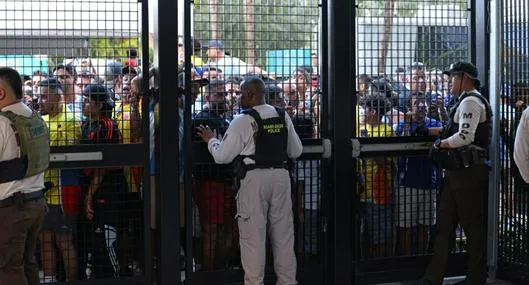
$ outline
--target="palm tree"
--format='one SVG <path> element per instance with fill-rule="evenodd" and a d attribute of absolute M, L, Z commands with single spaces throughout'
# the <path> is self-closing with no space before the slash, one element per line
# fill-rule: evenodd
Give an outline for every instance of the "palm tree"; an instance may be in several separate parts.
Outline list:
<path fill-rule="evenodd" d="M 219 36 L 220 30 L 221 32 L 219 17 L 219 0 L 209 0 L 210 2 L 210 15 L 211 19 L 210 23 L 211 33 L 212 39 L 220 39 Z"/>
<path fill-rule="evenodd" d="M 382 36 L 382 42 L 381 40 L 379 59 L 378 67 L 378 71 L 379 75 L 385 74 L 387 57 L 389 48 L 391 43 L 391 39 L 393 19 L 395 4 L 396 0 L 385 0 L 384 17 L 384 32 Z"/>
<path fill-rule="evenodd" d="M 244 13 L 245 31 L 246 53 L 246 58 L 248 63 L 254 65 L 255 63 L 255 35 L 254 33 L 255 29 L 254 6 L 254 0 L 244 0 Z"/>

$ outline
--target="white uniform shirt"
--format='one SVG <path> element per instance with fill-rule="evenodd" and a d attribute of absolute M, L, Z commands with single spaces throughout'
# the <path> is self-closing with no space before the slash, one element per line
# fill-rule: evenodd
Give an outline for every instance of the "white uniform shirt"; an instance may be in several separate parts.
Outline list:
<path fill-rule="evenodd" d="M 475 96 L 468 96 L 462 100 L 455 112 L 454 119 L 454 123 L 459 124 L 459 131 L 445 140 L 452 148 L 456 148 L 468 145 L 474 142 L 475 134 L 478 124 L 487 121 L 485 105 Z M 474 89 L 472 92 L 477 92 Z"/>
<path fill-rule="evenodd" d="M 527 183 L 529 183 L 529 108 L 526 108 L 523 112 L 517 129 L 516 134 L 514 146 L 514 160 L 518 168 L 523 179 Z"/>
<path fill-rule="evenodd" d="M 7 117 L 0 116 L 0 161 L 5 161 L 14 159 L 20 156 L 20 149 L 17 143 L 14 132 L 11 126 L 11 122 Z M 17 192 L 28 193 L 44 189 L 44 173 L 42 173 L 37 175 L 19 180 L 17 180 L 0 184 L 0 200 L 3 200 L 11 196 Z M 32 110 L 21 102 L 16 104 L 10 105 L 3 108 L 2 111 L 10 111 L 18 115 L 29 117 L 32 115 Z"/>
<path fill-rule="evenodd" d="M 208 143 L 208 148 L 216 163 L 221 164 L 226 164 L 230 163 L 239 155 L 255 155 L 255 149 L 254 134 L 257 130 L 257 124 L 251 116 L 242 114 L 235 116 L 224 136 L 222 141 L 215 138 L 210 139 Z M 302 152 L 302 144 L 296 132 L 289 116 L 285 112 L 285 121 L 288 133 L 287 150 L 288 157 L 294 159 L 300 156 Z M 277 117 L 277 113 L 274 107 L 270 105 L 265 104 L 253 107 L 259 114 L 263 121 L 273 117 Z M 246 157 L 244 161 L 247 164 L 256 162 Z"/>

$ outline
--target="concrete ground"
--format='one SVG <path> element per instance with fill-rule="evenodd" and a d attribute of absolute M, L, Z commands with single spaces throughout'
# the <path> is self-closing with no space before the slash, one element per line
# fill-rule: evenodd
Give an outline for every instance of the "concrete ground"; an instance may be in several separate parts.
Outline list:
<path fill-rule="evenodd" d="M 512 285 L 514 284 L 509 282 L 498 280 L 487 280 L 487 285 Z M 451 278 L 446 278 L 444 284 L 446 285 L 450 285 L 463 280 L 465 278 L 463 277 L 455 277 Z M 406 283 L 404 282 L 395 282 L 393 283 L 389 283 L 377 284 L 380 285 L 406 285 Z"/>

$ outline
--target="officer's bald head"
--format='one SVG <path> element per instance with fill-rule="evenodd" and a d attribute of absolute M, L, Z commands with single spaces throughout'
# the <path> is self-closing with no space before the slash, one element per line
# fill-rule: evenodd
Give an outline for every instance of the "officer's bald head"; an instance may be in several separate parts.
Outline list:
<path fill-rule="evenodd" d="M 0 91 L 0 95 L 4 95 L 12 97 L 19 100 L 23 98 L 23 91 L 22 87 L 23 85 L 21 77 L 19 73 L 14 69 L 6 67 L 2 67 L 0 70 Z"/>
<path fill-rule="evenodd" d="M 242 82 L 241 86 L 241 90 L 244 103 L 244 108 L 250 108 L 256 105 L 263 104 L 265 103 L 265 85 L 262 79 L 255 77 L 248 77 Z"/>
<path fill-rule="evenodd" d="M 241 90 L 246 90 L 260 94 L 264 96 L 265 86 L 263 80 L 257 77 L 250 77 L 248 78 L 242 82 L 241 86 Z"/>

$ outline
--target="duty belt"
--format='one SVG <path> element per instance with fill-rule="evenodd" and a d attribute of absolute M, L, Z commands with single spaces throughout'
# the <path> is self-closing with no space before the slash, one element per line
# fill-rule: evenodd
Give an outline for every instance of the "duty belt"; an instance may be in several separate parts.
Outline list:
<path fill-rule="evenodd" d="M 14 205 L 18 205 L 20 206 L 24 204 L 25 203 L 43 198 L 44 198 L 44 193 L 41 189 L 37 191 L 28 193 L 24 193 L 18 192 L 7 198 L 2 200 L 0 200 L 0 208 L 4 208 L 9 207 Z"/>
<path fill-rule="evenodd" d="M 481 164 L 485 164 L 487 161 L 487 151 L 477 149 L 473 147 L 461 147 L 463 148 L 452 149 L 432 150 L 430 153 L 430 157 L 434 163 L 436 163 L 439 167 L 443 169 L 452 170 L 471 167 L 471 166 Z"/>
<path fill-rule="evenodd" d="M 250 171 L 256 169 L 288 169 L 288 167 L 287 163 L 279 163 L 281 164 L 271 165 L 267 165 L 249 164 L 245 164 L 246 171 Z"/>

